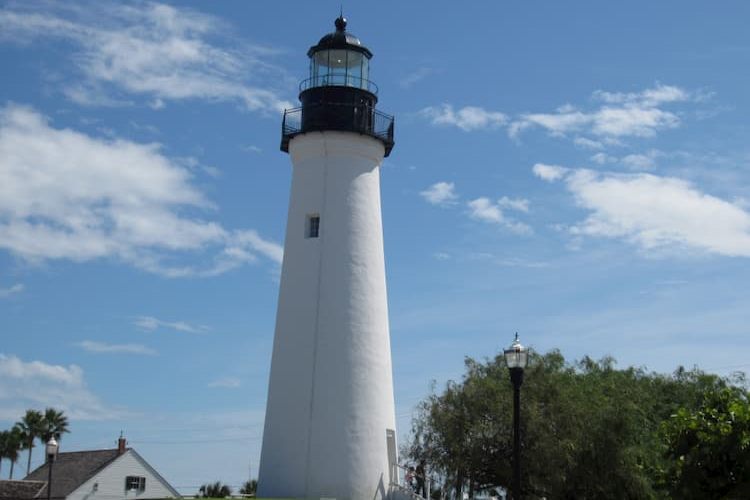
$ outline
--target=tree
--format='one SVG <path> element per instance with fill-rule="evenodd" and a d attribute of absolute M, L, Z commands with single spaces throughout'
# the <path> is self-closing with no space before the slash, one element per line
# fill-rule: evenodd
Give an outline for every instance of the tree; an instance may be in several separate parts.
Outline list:
<path fill-rule="evenodd" d="M 230 496 L 232 493 L 231 488 L 227 485 L 225 485 L 218 481 L 212 483 L 208 483 L 201 486 L 199 490 L 200 493 L 203 498 L 224 498 Z"/>
<path fill-rule="evenodd" d="M 42 424 L 42 431 L 40 436 L 43 442 L 46 443 L 53 437 L 58 441 L 60 441 L 62 434 L 69 432 L 67 415 L 66 417 L 63 411 L 59 411 L 49 407 L 45 409 Z"/>
<path fill-rule="evenodd" d="M 252 479 L 247 481 L 246 481 L 240 490 L 240 494 L 253 495 L 256 493 L 257 487 L 257 481 L 256 479 Z"/>
<path fill-rule="evenodd" d="M 731 499 L 750 498 L 750 405 L 747 391 L 736 387 L 725 387 L 707 392 L 700 406 L 697 410 L 681 408 L 668 420 L 662 424 L 661 433 L 666 449 L 665 455 L 670 461 L 664 472 L 664 484 L 668 492 L 675 498 L 694 499 Z"/>
<path fill-rule="evenodd" d="M 40 437 L 43 431 L 43 420 L 44 418 L 41 412 L 34 410 L 27 410 L 25 415 L 17 424 L 23 435 L 23 444 L 24 448 L 28 449 L 27 476 L 30 472 L 31 458 L 35 440 Z"/>
<path fill-rule="evenodd" d="M 23 445 L 23 434 L 20 428 L 15 425 L 7 434 L 5 445 L 5 457 L 10 460 L 10 468 L 9 479 L 13 479 L 14 466 L 18 459 Z"/>
<path fill-rule="evenodd" d="M 9 435 L 9 431 L 5 430 L 0 432 L 0 473 L 2 468 L 2 461 L 6 458 L 8 458 L 8 451 L 7 453 Z"/>
<path fill-rule="evenodd" d="M 700 371 L 681 368 L 672 375 L 653 374 L 639 368 L 617 369 L 613 358 L 604 358 L 597 361 L 587 357 L 569 364 L 557 350 L 542 355 L 533 353 L 525 373 L 521 399 L 522 487 L 523 498 L 588 499 L 607 498 L 648 499 L 661 497 L 660 475 L 671 460 L 663 455 L 664 446 L 659 437 L 660 424 L 681 407 L 697 408 L 705 392 L 730 385 L 729 381 Z M 466 488 L 470 496 L 509 486 L 512 467 L 512 393 L 508 372 L 502 356 L 483 362 L 467 359 L 465 374 L 460 382 L 449 381 L 442 393 L 431 395 L 420 404 L 412 429 L 412 439 L 404 448 L 404 454 L 416 462 L 424 459 L 443 493 L 459 497 Z"/>

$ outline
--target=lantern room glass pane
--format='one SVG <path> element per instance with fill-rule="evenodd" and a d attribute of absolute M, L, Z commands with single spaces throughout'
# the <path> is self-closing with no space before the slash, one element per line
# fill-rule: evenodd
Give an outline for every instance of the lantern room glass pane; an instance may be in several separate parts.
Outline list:
<path fill-rule="evenodd" d="M 342 49 L 321 50 L 313 54 L 311 61 L 310 76 L 312 80 L 312 86 L 347 86 L 368 89 L 367 80 L 369 72 L 369 61 L 362 52 Z"/>

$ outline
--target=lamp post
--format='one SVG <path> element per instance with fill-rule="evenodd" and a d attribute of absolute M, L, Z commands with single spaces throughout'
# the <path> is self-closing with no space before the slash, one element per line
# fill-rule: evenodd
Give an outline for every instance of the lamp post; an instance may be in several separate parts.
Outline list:
<path fill-rule="evenodd" d="M 49 467 L 48 468 L 47 498 L 47 500 L 50 500 L 51 496 L 52 482 L 52 470 L 53 466 L 58 450 L 58 443 L 53 435 L 49 440 L 46 445 L 46 454 Z"/>
<path fill-rule="evenodd" d="M 511 382 L 514 390 L 513 435 L 513 463 L 512 496 L 512 500 L 520 500 L 521 496 L 520 442 L 520 390 L 523 380 L 523 373 L 528 361 L 528 349 L 522 346 L 516 332 L 515 339 L 509 348 L 504 350 L 504 356 L 506 364 L 509 369 Z"/>

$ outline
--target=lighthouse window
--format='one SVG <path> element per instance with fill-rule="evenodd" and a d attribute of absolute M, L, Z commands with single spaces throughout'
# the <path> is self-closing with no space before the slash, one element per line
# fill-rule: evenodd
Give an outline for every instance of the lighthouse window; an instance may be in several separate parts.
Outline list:
<path fill-rule="evenodd" d="M 320 219 L 320 215 L 308 215 L 307 219 L 306 230 L 306 238 L 319 238 Z"/>

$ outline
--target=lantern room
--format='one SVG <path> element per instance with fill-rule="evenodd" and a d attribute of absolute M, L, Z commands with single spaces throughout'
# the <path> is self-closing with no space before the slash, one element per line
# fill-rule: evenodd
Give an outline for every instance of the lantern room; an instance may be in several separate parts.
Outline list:
<path fill-rule="evenodd" d="M 358 38 L 352 34 L 345 31 L 347 20 L 340 16 L 335 22 L 336 31 L 324 36 L 317 45 L 310 48 L 308 54 L 310 61 L 310 73 L 308 78 L 301 87 L 302 91 L 312 87 L 340 86 L 358 88 L 377 94 L 377 88 L 369 79 L 369 61 L 372 57 L 372 53 L 363 46 Z"/>
<path fill-rule="evenodd" d="M 308 50 L 309 64 L 309 76 L 301 82 L 299 98 L 301 107 L 285 110 L 282 126 L 281 150 L 288 153 L 289 143 L 296 135 L 313 131 L 348 131 L 371 136 L 385 144 L 385 156 L 389 155 L 394 144 L 393 135 L 393 117 L 376 110 L 378 88 L 369 78 L 370 69 L 369 64 L 373 54 L 352 34 L 346 31 L 347 20 L 340 15 L 335 21 L 335 31 L 322 37 L 319 42 Z"/>

